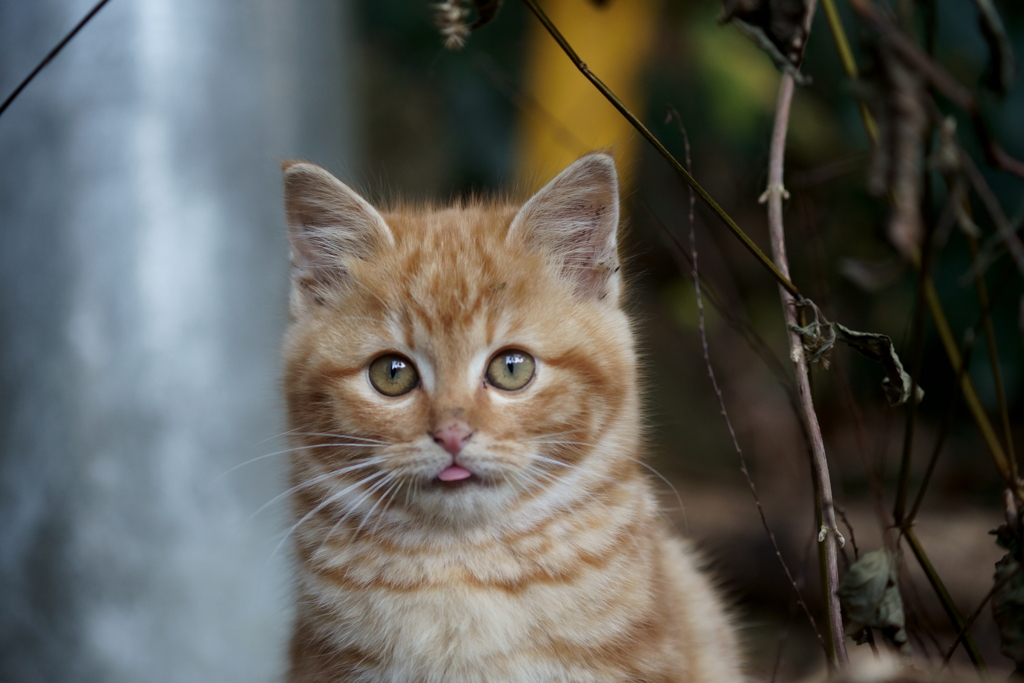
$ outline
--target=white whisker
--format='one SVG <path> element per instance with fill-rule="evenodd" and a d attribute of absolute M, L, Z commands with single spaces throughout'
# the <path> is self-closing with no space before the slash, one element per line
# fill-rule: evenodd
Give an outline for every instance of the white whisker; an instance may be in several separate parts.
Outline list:
<path fill-rule="evenodd" d="M 357 536 L 363 527 L 373 515 L 378 505 L 382 502 L 383 496 L 380 496 L 373 504 L 368 512 L 363 515 L 363 518 L 357 528 L 353 533 L 353 537 Z M 367 494 L 371 494 L 381 489 L 383 485 L 389 483 L 392 477 L 391 473 L 382 482 L 374 486 Z M 362 499 L 358 502 L 361 503 Z"/>
<path fill-rule="evenodd" d="M 240 468 L 268 458 L 300 451 L 305 449 L 318 448 L 341 447 L 355 447 L 378 448 L 389 444 L 380 443 L 382 444 L 358 443 L 336 443 L 307 445 L 294 447 L 263 455 L 257 457 L 234 466 L 223 472 L 215 477 L 214 482 Z"/>
<path fill-rule="evenodd" d="M 286 490 L 279 494 L 263 505 L 252 514 L 249 519 L 250 521 L 257 515 L 268 507 L 284 497 L 301 490 L 346 473 L 374 465 L 386 461 L 388 458 L 384 456 L 380 456 L 372 458 L 365 459 L 338 469 L 334 469 L 316 476 Z"/>
<path fill-rule="evenodd" d="M 305 515 L 286 532 L 270 556 L 271 558 L 275 556 L 285 542 L 300 526 L 314 515 L 327 506 L 343 497 L 349 491 L 367 482 L 387 474 L 387 471 L 380 471 L 370 475 L 359 481 L 331 495 Z"/>
<path fill-rule="evenodd" d="M 328 532 L 323 538 L 315 554 L 319 554 L 327 542 L 334 534 L 341 524 L 357 511 L 360 504 L 367 498 L 389 481 L 393 475 L 391 472 L 385 472 L 385 477 L 375 483 L 357 500 L 345 509 Z"/>
<path fill-rule="evenodd" d="M 586 430 L 582 428 L 577 429 L 572 429 L 559 432 L 555 432 L 539 435 L 532 437 L 527 437 L 521 440 L 531 442 L 537 439 L 546 439 L 573 433 L 577 433 Z"/>
<path fill-rule="evenodd" d="M 398 492 L 401 488 L 402 484 L 402 480 L 396 480 L 392 486 L 385 493 L 382 497 L 386 501 L 377 517 L 377 521 L 374 526 L 370 531 L 371 536 L 375 535 L 390 506 Z"/>
<path fill-rule="evenodd" d="M 389 442 L 375 439 L 346 434 L 319 432 L 293 432 L 292 436 L 321 436 L 342 439 L 349 439 L 361 441 L 369 443 L 385 444 Z"/>
<path fill-rule="evenodd" d="M 676 498 L 679 505 L 680 510 L 685 512 L 685 508 L 677 489 L 668 479 L 652 466 L 640 458 L 631 456 L 624 456 L 647 469 L 660 479 L 671 491 Z M 596 444 L 585 442 L 551 441 L 531 441 L 531 443 L 550 445 L 568 445 L 595 446 Z M 554 462 L 562 462 L 560 461 L 551 461 Z"/>

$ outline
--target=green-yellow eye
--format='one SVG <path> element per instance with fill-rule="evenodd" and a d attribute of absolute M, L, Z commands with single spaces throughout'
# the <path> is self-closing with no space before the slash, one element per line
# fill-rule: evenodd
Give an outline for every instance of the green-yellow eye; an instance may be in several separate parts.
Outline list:
<path fill-rule="evenodd" d="M 384 395 L 394 397 L 402 395 L 410 391 L 418 385 L 418 375 L 412 362 L 402 356 L 395 354 L 385 354 L 372 361 L 369 367 L 369 378 L 372 385 Z"/>
<path fill-rule="evenodd" d="M 525 386 L 533 376 L 535 367 L 535 362 L 532 356 L 524 351 L 516 349 L 510 349 L 498 353 L 489 362 L 486 373 L 487 380 L 491 385 L 506 391 L 515 391 Z"/>

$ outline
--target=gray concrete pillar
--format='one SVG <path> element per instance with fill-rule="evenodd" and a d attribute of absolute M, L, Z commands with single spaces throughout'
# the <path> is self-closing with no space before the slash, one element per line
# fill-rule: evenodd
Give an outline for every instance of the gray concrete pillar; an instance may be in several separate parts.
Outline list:
<path fill-rule="evenodd" d="M 287 254 L 280 201 L 279 158 L 307 158 L 340 173 L 353 163 L 349 8 L 344 0 L 113 0 L 0 118 L 0 680 L 6 682 L 268 682 L 280 677 L 291 611 L 288 545 L 274 553 L 287 515 L 283 503 L 251 516 L 283 488 L 283 459 L 277 455 L 231 471 L 238 463 L 282 449 L 277 350 L 285 319 Z M 0 97 L 6 94 L 90 7 L 94 0 L 0 0 Z"/>

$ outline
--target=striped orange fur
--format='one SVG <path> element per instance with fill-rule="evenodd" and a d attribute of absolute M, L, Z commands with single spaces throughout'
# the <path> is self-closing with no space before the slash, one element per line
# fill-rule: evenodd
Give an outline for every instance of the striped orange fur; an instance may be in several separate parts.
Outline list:
<path fill-rule="evenodd" d="M 285 389 L 293 446 L 291 478 L 298 574 L 298 607 L 290 654 L 289 683 L 368 682 L 724 682 L 741 680 L 735 636 L 721 603 L 687 545 L 667 532 L 641 464 L 643 438 L 633 331 L 621 306 L 616 236 L 619 222 L 617 178 L 611 157 L 595 153 L 578 160 L 521 207 L 498 201 L 473 201 L 445 208 L 402 208 L 380 213 L 349 188 L 312 163 L 289 163 L 284 166 L 286 208 L 292 257 L 291 323 L 285 345 Z"/>

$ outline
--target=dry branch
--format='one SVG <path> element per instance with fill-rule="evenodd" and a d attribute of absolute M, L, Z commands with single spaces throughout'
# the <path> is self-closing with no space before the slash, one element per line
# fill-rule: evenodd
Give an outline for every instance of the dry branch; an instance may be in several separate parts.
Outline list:
<path fill-rule="evenodd" d="M 994 139 L 982 114 L 977 99 L 971 90 L 959 82 L 883 16 L 875 4 L 869 0 L 850 0 L 851 7 L 911 66 L 927 79 L 933 86 L 970 116 L 989 163 L 1008 172 L 1024 178 L 1024 163 L 1008 154 Z"/>
<path fill-rule="evenodd" d="M 808 364 L 801 335 L 794 328 L 799 326 L 796 301 L 787 290 L 779 288 L 785 317 L 789 331 L 791 358 L 795 365 L 797 386 L 801 407 L 800 416 L 810 441 L 813 470 L 821 530 L 818 541 L 823 552 L 825 596 L 834 661 L 841 666 L 848 665 L 839 600 L 836 592 L 838 585 L 838 549 L 844 541 L 836 523 L 835 511 L 830 478 L 823 440 L 811 393 Z M 782 74 L 771 141 L 769 160 L 767 199 L 769 230 L 773 256 L 778 268 L 788 277 L 789 270 L 782 216 L 784 162 L 790 107 L 796 80 L 788 72 Z"/>
<path fill-rule="evenodd" d="M 800 416 L 810 442 L 815 489 L 821 531 L 818 538 L 823 557 L 823 578 L 833 661 L 844 668 L 848 663 L 838 594 L 838 551 L 844 541 L 837 525 L 829 471 L 821 430 L 814 407 L 810 384 L 809 369 L 802 336 L 795 328 L 800 328 L 797 307 L 799 303 L 786 289 L 779 288 L 783 311 L 789 333 L 791 357 L 795 365 L 797 388 L 800 401 Z M 782 202 L 787 193 L 784 187 L 784 161 L 790 111 L 796 80 L 793 74 L 787 71 L 782 74 L 777 102 L 769 155 L 768 186 L 763 199 L 767 200 L 769 230 L 773 257 L 777 267 L 789 278 L 789 270 L 782 213 Z M 808 28 L 816 6 L 813 0 L 807 6 L 805 24 Z"/>

